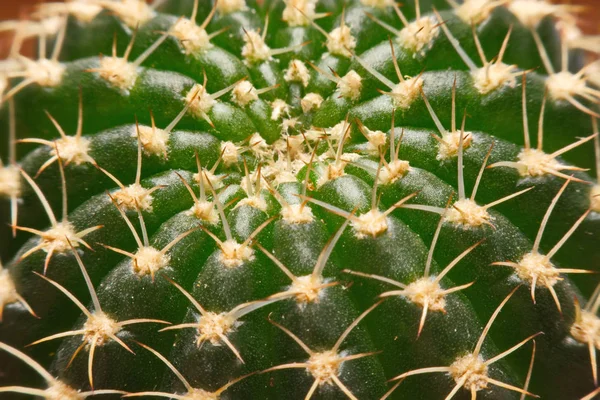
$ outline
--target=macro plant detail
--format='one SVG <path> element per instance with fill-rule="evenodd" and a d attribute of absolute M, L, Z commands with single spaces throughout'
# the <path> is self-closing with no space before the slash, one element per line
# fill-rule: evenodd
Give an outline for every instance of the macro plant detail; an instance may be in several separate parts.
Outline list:
<path fill-rule="evenodd" d="M 386 0 L 72 0 L 41 3 L 25 20 L 0 22 L 0 31 L 13 31 L 9 55 L 0 68 L 0 399 L 172 398 L 187 400 L 244 399 L 593 399 L 599 395 L 597 351 L 600 347 L 600 140 L 598 128 L 600 90 L 599 41 L 576 28 L 581 8 L 542 0 L 411 0 L 401 4 Z M 24 44 L 36 43 L 36 57 L 25 56 Z"/>

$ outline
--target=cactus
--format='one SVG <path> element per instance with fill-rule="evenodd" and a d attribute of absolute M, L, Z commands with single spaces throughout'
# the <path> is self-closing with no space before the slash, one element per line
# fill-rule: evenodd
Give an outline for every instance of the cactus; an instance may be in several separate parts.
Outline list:
<path fill-rule="evenodd" d="M 592 399 L 599 394 L 596 350 L 600 348 L 600 284 L 600 182 L 594 176 L 600 168 L 600 139 L 598 135 L 600 68 L 588 56 L 600 51 L 598 39 L 582 35 L 576 25 L 579 8 L 536 0 L 413 0 L 401 5 L 392 0 L 154 0 L 72 0 L 42 3 L 27 21 L 3 21 L 0 30 L 15 30 L 10 57 L 0 63 L 0 122 L 3 127 L 0 172 L 0 238 L 0 398 L 83 399 L 87 398 L 266 399 Z M 24 41 L 38 39 L 36 59 L 20 55 Z"/>

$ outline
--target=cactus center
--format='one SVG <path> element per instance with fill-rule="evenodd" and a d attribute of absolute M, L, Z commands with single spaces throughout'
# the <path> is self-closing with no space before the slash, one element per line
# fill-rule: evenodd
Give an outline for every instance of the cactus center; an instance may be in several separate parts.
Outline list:
<path fill-rule="evenodd" d="M 346 121 L 341 121 L 332 127 L 325 130 L 331 140 L 338 141 L 345 139 L 346 132 L 350 129 L 350 124 Z M 323 132 L 321 131 L 317 131 L 320 137 Z"/>
<path fill-rule="evenodd" d="M 521 279 L 530 283 L 535 282 L 536 286 L 552 287 L 560 280 L 561 280 L 559 271 L 556 269 L 547 256 L 535 252 L 531 252 L 524 255 L 518 263 L 516 268 L 517 274 Z"/>
<path fill-rule="evenodd" d="M 469 24 L 472 24 L 476 26 L 488 18 L 491 12 L 494 8 L 496 7 L 490 4 L 490 0 L 465 0 L 456 10 L 456 15 L 463 21 Z"/>
<path fill-rule="evenodd" d="M 317 186 L 321 186 L 328 182 L 328 181 L 333 180 L 345 175 L 345 170 L 346 163 L 342 161 L 337 162 L 337 161 L 326 165 L 324 169 L 324 173 L 320 176 L 317 182 Z"/>
<path fill-rule="evenodd" d="M 420 92 L 423 86 L 424 82 L 421 77 L 411 77 L 413 78 L 408 78 L 396 85 L 392 90 L 390 94 L 392 97 L 392 102 L 395 108 L 408 109 L 411 105 L 415 99 L 416 99 L 420 96 Z"/>
<path fill-rule="evenodd" d="M 367 139 L 367 146 L 366 151 L 371 155 L 375 157 L 379 155 L 380 149 L 386 145 L 387 141 L 387 137 L 385 133 L 381 131 L 377 130 L 371 130 L 366 127 L 362 128 L 363 133 Z"/>
<path fill-rule="evenodd" d="M 183 400 L 216 400 L 220 399 L 218 395 L 214 393 L 208 392 L 202 389 L 194 389 L 196 388 L 192 389 L 187 393 L 183 396 L 177 397 L 182 399 Z"/>
<path fill-rule="evenodd" d="M 289 155 L 290 158 L 302 158 L 304 155 L 306 158 L 303 162 L 309 162 L 310 156 L 306 153 L 304 153 L 304 137 L 292 136 L 286 135 L 274 143 L 275 149 L 280 152 Z M 314 130 L 308 130 L 305 134 L 306 140 L 312 141 L 311 132 L 314 132 Z M 292 167 L 299 171 L 301 167 L 299 168 L 292 163 Z M 277 159 L 283 161 L 285 157 L 280 157 Z"/>
<path fill-rule="evenodd" d="M 405 290 L 405 294 L 410 301 L 423 307 L 424 307 L 426 303 L 429 309 L 435 311 L 445 311 L 446 304 L 444 291 L 435 279 L 436 278 L 427 277 L 419 279 L 408 285 Z"/>
<path fill-rule="evenodd" d="M 79 392 L 67 385 L 59 381 L 53 381 L 45 392 L 44 396 L 46 400 L 83 400 L 84 398 Z"/>
<path fill-rule="evenodd" d="M 247 206 L 266 212 L 267 208 L 267 204 L 265 199 L 260 196 L 260 194 L 256 194 L 242 199 L 235 205 L 234 209 L 236 209 L 243 206 Z"/>
<path fill-rule="evenodd" d="M 322 384 L 325 383 L 332 384 L 333 378 L 338 376 L 341 359 L 339 355 L 333 351 L 329 350 L 323 352 L 312 354 L 307 363 L 308 367 L 307 368 L 314 378 Z"/>
<path fill-rule="evenodd" d="M 101 0 L 97 2 L 104 7 L 110 10 L 119 16 L 119 17 L 125 24 L 131 28 L 135 28 L 154 17 L 155 13 L 152 8 L 144 0 L 129 0 L 111 1 Z"/>
<path fill-rule="evenodd" d="M 578 74 L 571 74 L 573 73 L 563 71 L 549 76 L 546 81 L 548 92 L 552 99 L 557 100 L 555 101 L 567 100 L 573 97 L 586 92 L 586 78 Z"/>
<path fill-rule="evenodd" d="M 381 168 L 379 172 L 379 183 L 383 185 L 390 184 L 395 182 L 405 176 L 409 170 L 410 166 L 408 161 L 400 160 L 394 160 Z"/>
<path fill-rule="evenodd" d="M 2 315 L 2 311 L 5 305 L 11 304 L 19 301 L 19 297 L 16 290 L 13 280 L 12 280 L 8 271 L 3 269 L 4 270 L 0 270 L 0 316 Z"/>
<path fill-rule="evenodd" d="M 365 6 L 381 9 L 387 8 L 392 6 L 396 4 L 395 0 L 360 0 L 360 3 Z"/>
<path fill-rule="evenodd" d="M 227 166 L 230 166 L 237 163 L 239 159 L 239 147 L 232 142 L 228 141 L 221 144 L 222 158 L 223 163 Z"/>
<path fill-rule="evenodd" d="M 259 190 L 256 190 L 256 194 L 254 189 L 258 187 L 259 188 L 261 184 L 266 184 L 265 180 L 263 176 L 259 174 L 257 170 L 243 177 L 240 181 L 240 185 L 248 197 L 254 196 L 257 197 L 259 196 Z"/>
<path fill-rule="evenodd" d="M 206 340 L 210 341 L 212 345 L 219 346 L 223 338 L 235 327 L 236 321 L 226 313 L 219 314 L 212 312 L 207 312 L 198 319 L 198 331 L 197 344 L 199 345 Z"/>
<path fill-rule="evenodd" d="M 171 29 L 171 34 L 178 39 L 185 50 L 185 54 L 196 54 L 214 47 L 210 42 L 210 38 L 206 30 L 198 26 L 195 22 L 185 18 L 183 18 L 176 23 Z"/>
<path fill-rule="evenodd" d="M 67 3 L 46 3 L 38 5 L 38 10 L 39 16 L 45 19 L 51 19 L 57 15 L 66 14 L 72 15 L 79 21 L 85 23 L 91 22 L 102 10 L 102 6 L 86 2 L 76 1 L 72 1 Z"/>
<path fill-rule="evenodd" d="M 323 282 L 322 278 L 316 278 L 311 275 L 306 275 L 308 276 L 297 277 L 293 282 L 288 291 L 295 294 L 296 300 L 298 303 L 305 304 L 315 302 L 317 302 L 321 291 L 323 288 Z"/>
<path fill-rule="evenodd" d="M 281 214 L 283 221 L 290 224 L 299 224 L 310 223 L 314 221 L 314 216 L 312 212 L 311 208 L 301 204 L 289 204 L 289 205 L 282 207 Z"/>
<path fill-rule="evenodd" d="M 305 165 L 299 160 L 295 160 L 289 165 L 285 160 L 279 159 L 276 161 L 271 163 L 271 165 L 267 165 L 263 170 L 263 176 L 271 181 L 272 186 L 276 187 L 283 183 L 292 182 L 297 182 L 296 173 Z"/>
<path fill-rule="evenodd" d="M 378 148 L 381 146 L 385 146 L 385 145 L 387 141 L 387 136 L 381 131 L 375 131 L 369 130 L 365 126 L 365 130 L 368 132 L 367 135 L 368 141 L 374 146 L 372 147 Z"/>
<path fill-rule="evenodd" d="M 219 220 L 219 216 L 214 207 L 212 202 L 204 201 L 197 201 L 191 208 L 188 212 L 188 215 L 192 215 L 201 220 L 213 225 L 217 224 Z"/>
<path fill-rule="evenodd" d="M 352 220 L 351 224 L 355 231 L 356 238 L 362 239 L 369 236 L 374 238 L 388 230 L 387 216 L 383 213 L 376 209 L 373 209 L 363 214 Z"/>
<path fill-rule="evenodd" d="M 42 59 L 36 62 L 27 61 L 26 70 L 25 74 L 27 77 L 41 86 L 46 87 L 56 87 L 62 82 L 62 78 L 66 68 L 58 62 L 46 59 Z"/>
<path fill-rule="evenodd" d="M 244 107 L 250 103 L 254 101 L 258 100 L 258 94 L 256 88 L 248 81 L 244 80 L 235 86 L 232 91 L 232 100 L 237 104 L 242 107 Z"/>
<path fill-rule="evenodd" d="M 30 28 L 32 36 L 39 35 L 46 35 L 51 36 L 57 34 L 61 27 L 62 22 L 61 17 L 57 16 L 53 16 L 55 17 L 45 18 L 41 19 L 39 22 L 32 24 L 34 27 Z"/>
<path fill-rule="evenodd" d="M 151 191 L 144 188 L 139 183 L 135 183 L 122 188 L 112 194 L 112 195 L 116 202 L 124 211 L 135 210 L 139 207 L 141 211 L 152 211 L 152 203 L 153 199 L 151 195 Z"/>
<path fill-rule="evenodd" d="M 351 163 L 355 162 L 361 158 L 361 155 L 357 153 L 343 153 L 340 158 L 340 164 L 344 164 L 344 167 L 347 163 Z"/>
<path fill-rule="evenodd" d="M 464 380 L 464 387 L 469 390 L 479 391 L 488 387 L 488 368 L 481 356 L 476 356 L 473 354 L 468 354 L 459 358 L 450 365 L 450 370 L 449 372 L 451 376 L 457 383 Z"/>
<path fill-rule="evenodd" d="M 86 23 L 90 22 L 102 11 L 102 7 L 98 5 L 87 2 L 76 1 L 74 2 L 69 2 L 64 5 L 60 4 L 67 9 L 69 14 L 73 15 L 76 19 L 82 22 Z M 45 4 L 41 4 L 40 7 L 49 6 L 51 5 L 47 3 Z"/>
<path fill-rule="evenodd" d="M 590 191 L 590 207 L 594 212 L 599 213 L 600 213 L 600 184 L 597 184 L 592 187 Z M 2 191 L 0 188 L 0 193 L 2 193 Z M 2 181 L 0 178 L 0 182 Z"/>
<path fill-rule="evenodd" d="M 212 186 L 216 190 L 220 189 L 223 185 L 222 186 L 221 178 L 216 175 L 208 170 L 204 169 L 201 173 L 194 174 L 194 179 L 198 184 L 202 183 L 206 186 Z"/>
<path fill-rule="evenodd" d="M 544 0 L 539 1 L 525 0 L 514 0 L 508 3 L 508 8 L 518 19 L 522 24 L 530 28 L 536 28 L 539 23 L 547 16 L 552 15 L 555 11 L 555 5 L 550 4 Z"/>
<path fill-rule="evenodd" d="M 88 154 L 90 146 L 90 141 L 86 138 L 74 136 L 65 136 L 54 141 L 55 148 L 51 148 L 50 154 L 54 156 L 60 157 L 64 164 L 71 164 L 80 165 L 84 163 L 89 162 L 93 159 Z"/>
<path fill-rule="evenodd" d="M 600 348 L 600 319 L 594 314 L 586 310 L 582 310 L 579 319 L 575 321 L 571 327 L 570 332 L 574 339 L 581 343 L 591 343 L 595 348 Z"/>
<path fill-rule="evenodd" d="M 233 268 L 241 266 L 245 261 L 250 261 L 254 259 L 254 253 L 253 249 L 246 245 L 239 244 L 233 240 L 228 240 L 222 243 L 219 258 L 222 264 L 229 268 Z"/>
<path fill-rule="evenodd" d="M 139 276 L 151 275 L 153 277 L 160 270 L 166 267 L 170 261 L 170 257 L 153 247 L 147 246 L 141 248 L 134 254 L 133 265 L 134 272 Z"/>
<path fill-rule="evenodd" d="M 352 36 L 350 28 L 346 25 L 342 25 L 332 30 L 328 36 L 326 45 L 328 50 L 331 54 L 336 55 L 347 57 L 351 57 L 352 53 L 350 52 L 355 49 L 356 45 L 356 39 Z"/>
<path fill-rule="evenodd" d="M 70 249 L 69 240 L 73 247 L 78 247 L 78 243 L 80 240 L 72 224 L 66 221 L 57 223 L 55 226 L 42 233 L 41 238 L 40 248 L 47 252 L 54 252 L 63 253 Z"/>
<path fill-rule="evenodd" d="M 354 101 L 360 97 L 362 86 L 362 79 L 360 75 L 354 70 L 350 70 L 347 74 L 340 78 L 337 84 L 337 91 L 341 97 Z"/>
<path fill-rule="evenodd" d="M 474 84 L 476 89 L 482 94 L 487 94 L 505 85 L 514 88 L 517 82 L 514 73 L 516 69 L 516 65 L 508 65 L 500 62 L 498 63 L 491 63 L 479 69 L 473 73 Z"/>
<path fill-rule="evenodd" d="M 257 31 L 253 30 L 248 30 L 245 34 L 244 38 L 245 44 L 242 49 L 242 55 L 245 59 L 247 63 L 252 63 L 264 61 L 270 59 L 271 55 L 271 50 Z"/>
<path fill-rule="evenodd" d="M 315 18 L 315 11 L 317 0 L 288 0 L 282 15 L 282 20 L 288 23 L 289 26 L 304 26 L 309 24 L 311 19 Z"/>
<path fill-rule="evenodd" d="M 301 83 L 305 87 L 307 87 L 310 79 L 310 73 L 307 67 L 302 61 L 294 59 L 295 60 L 290 61 L 288 68 L 285 72 L 284 79 L 289 82 L 297 82 Z"/>
<path fill-rule="evenodd" d="M 481 206 L 469 199 L 461 199 L 455 203 L 452 207 L 447 210 L 444 217 L 446 221 L 466 227 L 478 227 L 485 224 L 487 225 L 491 224 L 492 216 L 487 211 L 485 207 Z"/>
<path fill-rule="evenodd" d="M 104 57 L 100 59 L 99 67 L 95 70 L 99 75 L 100 77 L 115 87 L 125 91 L 130 90 L 135 84 L 137 77 L 137 69 L 136 65 L 129 63 L 126 59 L 117 57 Z"/>
<path fill-rule="evenodd" d="M 273 153 L 273 149 L 271 147 L 261 135 L 257 131 L 250 137 L 249 143 L 250 151 L 257 157 L 261 159 L 269 159 Z"/>
<path fill-rule="evenodd" d="M 0 166 L 0 196 L 7 197 L 16 197 L 20 196 L 21 190 L 21 179 L 19 169 L 11 165 L 7 166 Z"/>
<path fill-rule="evenodd" d="M 472 135 L 468 132 L 454 131 L 456 132 L 448 132 L 443 135 L 439 140 L 438 145 L 438 153 L 436 158 L 439 160 L 445 160 L 456 157 L 460 146 L 460 142 L 461 134 L 463 135 L 462 142 L 463 150 L 469 148 L 472 142 Z"/>
<path fill-rule="evenodd" d="M 322 96 L 316 93 L 309 93 L 301 99 L 301 107 L 304 113 L 308 113 L 319 108 L 324 100 Z"/>
<path fill-rule="evenodd" d="M 434 17 L 424 17 L 411 23 L 401 30 L 397 38 L 398 43 L 403 47 L 414 53 L 413 58 L 419 53 L 422 57 L 429 48 L 433 45 L 434 40 L 439 34 L 440 29 Z"/>
<path fill-rule="evenodd" d="M 9 81 L 7 77 L 1 74 L 0 75 L 0 95 L 2 95 L 3 96 L 5 91 L 8 87 L 9 85 Z M 0 100 L 0 105 L 2 105 L 2 100 Z"/>
<path fill-rule="evenodd" d="M 189 104 L 189 108 L 188 112 L 197 118 L 206 118 L 208 114 L 216 102 L 212 97 L 206 90 L 204 86 L 197 83 L 188 93 L 186 96 L 186 104 Z"/>
<path fill-rule="evenodd" d="M 100 346 L 107 342 L 110 338 L 118 333 L 121 329 L 118 323 L 107 316 L 102 312 L 94 312 L 88 319 L 83 326 L 84 331 L 82 340 L 90 345 L 94 342 L 99 346 Z"/>
<path fill-rule="evenodd" d="M 524 149 L 519 153 L 518 157 L 519 163 L 524 167 L 519 169 L 520 174 L 523 176 L 537 177 L 546 175 L 550 171 L 558 171 L 564 166 L 551 155 L 547 154 L 541 150 L 535 149 Z"/>
<path fill-rule="evenodd" d="M 242 10 L 246 8 L 245 0 L 219 0 L 216 5 L 217 11 L 222 14 L 227 14 Z"/>
<path fill-rule="evenodd" d="M 280 99 L 275 99 L 271 104 L 272 109 L 271 116 L 271 120 L 276 121 L 280 119 L 285 115 L 289 115 L 290 107 L 284 100 Z"/>
<path fill-rule="evenodd" d="M 140 141 L 145 153 L 149 155 L 153 155 L 162 156 L 166 158 L 168 149 L 167 146 L 169 138 L 169 133 L 166 131 L 158 128 L 145 126 L 140 126 L 133 129 L 132 137 L 139 137 Z"/>

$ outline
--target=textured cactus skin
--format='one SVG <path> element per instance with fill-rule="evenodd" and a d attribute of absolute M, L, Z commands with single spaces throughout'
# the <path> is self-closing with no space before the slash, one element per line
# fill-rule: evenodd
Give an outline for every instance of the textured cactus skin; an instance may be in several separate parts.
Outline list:
<path fill-rule="evenodd" d="M 473 25 L 488 61 L 500 53 L 507 30 L 512 32 L 502 61 L 519 71 L 532 70 L 484 94 L 476 88 L 474 76 L 438 23 L 435 11 L 478 68 L 481 62 L 471 28 L 445 0 L 406 1 L 401 10 L 409 22 L 422 15 L 432 19 L 438 34 L 418 53 L 406 48 L 382 23 L 400 31 L 403 26 L 390 2 L 347 1 L 246 1 L 243 8 L 229 13 L 219 7 L 245 2 L 220 0 L 212 17 L 213 2 L 200 0 L 196 18 L 197 27 L 207 20 L 206 32 L 225 31 L 210 38 L 211 48 L 190 51 L 176 35 L 169 35 L 136 69 L 132 85 L 118 88 L 96 70 L 115 48 L 133 61 L 195 9 L 193 0 L 165 0 L 153 11 L 134 0 L 79 3 L 107 8 L 87 22 L 69 14 L 63 43 L 53 35 L 47 45 L 60 44 L 60 63 L 66 67 L 57 86 L 32 84 L 2 102 L 2 161 L 8 158 L 9 125 L 15 123 L 17 138 L 55 140 L 60 136 L 47 111 L 69 136 L 77 131 L 80 92 L 83 111 L 83 138 L 89 141 L 89 162 L 54 162 L 36 177 L 36 173 L 57 151 L 48 145 L 19 143 L 17 163 L 22 170 L 17 226 L 49 230 L 47 213 L 25 176 L 33 179 L 60 221 L 62 165 L 68 194 L 68 219 L 78 231 L 101 225 L 76 248 L 104 312 L 116 322 L 142 318 L 177 324 L 197 322 L 202 315 L 182 290 L 209 312 L 226 313 L 247 302 L 267 301 L 239 318 L 235 328 L 197 347 L 199 329 L 162 330 L 163 323 L 128 324 L 116 334 L 135 354 L 111 338 L 95 346 L 92 373 L 88 361 L 91 350 L 78 335 L 25 347 L 41 338 L 82 327 L 88 317 L 48 280 L 58 283 L 92 311 L 98 311 L 74 253 L 68 248 L 52 255 L 45 272 L 46 250 L 26 253 L 40 243 L 40 237 L 20 230 L 13 238 L 10 198 L 1 197 L 0 253 L 4 262 L 0 282 L 11 281 L 25 304 L 0 291 L 0 341 L 29 355 L 62 382 L 85 393 L 97 388 L 124 392 L 94 396 L 115 399 L 126 393 L 163 392 L 185 399 L 293 399 L 382 398 L 398 382 L 389 379 L 421 368 L 449 366 L 473 350 L 490 317 L 512 291 L 482 344 L 481 355 L 486 361 L 538 333 L 544 333 L 488 367 L 489 385 L 470 391 L 446 372 L 407 376 L 388 398 L 413 399 L 456 399 L 521 399 L 521 389 L 547 399 L 579 399 L 596 389 L 590 359 L 600 341 L 598 327 L 591 346 L 572 336 L 583 306 L 596 300 L 597 276 L 566 270 L 600 271 L 600 201 L 594 197 L 597 136 L 560 155 L 559 162 L 583 169 L 523 178 L 515 168 L 489 165 L 516 161 L 524 147 L 522 98 L 526 103 L 527 125 L 535 147 L 540 113 L 543 107 L 543 149 L 548 155 L 593 134 L 593 104 L 577 96 L 585 110 L 547 94 L 549 77 L 561 69 L 561 43 L 566 34 L 558 28 L 559 11 L 531 27 L 511 13 L 510 4 L 490 6 L 490 15 Z M 126 186 L 135 181 L 141 153 L 141 187 L 153 189 L 151 207 L 120 208 L 135 230 L 149 234 L 149 247 L 167 250 L 168 259 L 153 275 L 136 273 L 137 261 L 108 247 L 135 254 L 139 246 L 113 199 L 121 190 L 102 168 Z M 443 289 L 472 285 L 445 295 L 445 311 L 430 309 L 420 331 L 423 307 L 405 296 L 379 297 L 398 286 L 350 273 L 376 274 L 408 285 L 423 276 L 431 243 L 435 242 L 430 274 L 433 278 L 470 249 L 439 282 Z M 519 276 L 513 268 L 490 264 L 517 261 L 538 246 L 563 273 L 550 289 Z M 45 389 L 48 385 L 12 353 L 0 350 L 0 399 L 29 398 L 1 390 L 14 385 Z M 475 185 L 480 206 L 532 188 L 489 209 L 489 224 L 463 226 L 447 219 L 453 203 L 470 194 Z M 300 365 L 310 356 L 299 340 L 314 354 L 336 348 L 342 357 L 365 353 L 363 357 L 341 361 L 333 379 L 314 386 L 316 375 Z M 398 106 L 374 70 L 396 85 L 395 55 L 403 76 L 424 80 L 407 106 Z M 310 276 L 321 261 L 325 262 L 317 298 L 304 302 L 289 292 L 292 277 Z M 269 20 L 265 41 L 271 49 L 291 49 L 254 63 L 241 55 L 251 32 L 263 29 Z M 427 106 L 432 108 L 448 133 L 466 112 L 466 131 L 450 156 L 441 159 L 438 128 Z M 165 128 L 188 106 L 169 134 L 164 156 L 135 137 L 150 126 Z M 328 53 L 327 39 L 315 25 L 327 32 L 346 25 L 357 42 L 345 55 Z M 384 218 L 386 229 L 362 237 L 355 219 L 374 209 L 391 211 Z M 229 239 L 246 245 L 252 256 L 232 266 L 224 264 L 222 243 Z M 354 70 L 363 80 L 354 99 L 341 95 L 330 75 L 342 77 Z M 410 168 L 391 182 L 381 181 L 381 174 L 393 160 L 390 137 Z M 211 202 L 216 221 L 205 221 L 189 212 L 194 203 L 187 186 L 197 195 L 203 191 Z M 236 103 L 230 88 L 244 80 L 262 92 L 246 104 Z M 192 387 L 208 391 L 195 397 L 163 362 L 138 342 L 165 356 Z M 204 115 L 194 114 L 194 101 L 227 88 Z M 223 178 L 200 185 L 196 159 Z M 291 205 L 310 210 L 312 217 L 297 223 L 286 218 Z M 134 24 L 109 4 L 129 4 L 151 13 L 133 12 Z M 384 145 L 377 149 L 360 132 L 384 131 Z M 580 50 L 569 49 L 569 68 L 576 73 L 583 65 Z M 290 79 L 292 63 L 299 61 L 307 69 L 296 78 Z M 213 397 L 208 394 L 247 374 L 251 374 Z M 305 23 L 292 27 L 284 16 L 291 13 Z M 358 317 L 360 321 L 340 344 L 335 343 Z M 231 142 L 237 146 L 233 161 L 223 145 Z M 311 108 L 308 94 L 319 94 L 319 104 Z M 574 227 L 555 255 L 552 248 Z M 275 116 L 278 99 L 289 107 Z M 553 199 L 558 199 L 548 219 L 543 221 Z M 320 261 L 322 251 L 330 246 L 331 256 Z M 540 226 L 545 225 L 541 242 L 535 244 Z M 413 195 L 403 206 L 393 207 L 400 199 Z M 226 224 L 215 203 L 225 207 Z M 549 58 L 540 57 L 540 42 Z M 343 173 L 330 172 L 341 164 Z"/>

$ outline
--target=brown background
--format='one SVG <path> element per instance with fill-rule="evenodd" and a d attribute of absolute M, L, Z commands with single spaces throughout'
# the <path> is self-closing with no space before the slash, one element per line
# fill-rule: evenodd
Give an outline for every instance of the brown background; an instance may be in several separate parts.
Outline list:
<path fill-rule="evenodd" d="M 600 33 L 600 0 L 573 0 L 571 1 L 559 1 L 562 3 L 570 3 L 574 4 L 583 5 L 587 8 L 582 14 L 581 26 L 586 32 L 596 34 Z"/>

